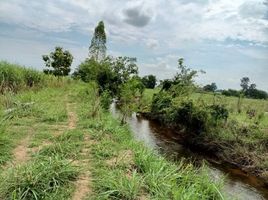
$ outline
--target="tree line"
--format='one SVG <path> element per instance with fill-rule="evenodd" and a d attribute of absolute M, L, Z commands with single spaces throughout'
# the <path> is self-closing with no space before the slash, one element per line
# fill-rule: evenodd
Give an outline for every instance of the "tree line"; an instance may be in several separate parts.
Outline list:
<path fill-rule="evenodd" d="M 72 75 L 73 78 L 82 80 L 85 82 L 96 81 L 100 88 L 100 92 L 108 91 L 111 96 L 117 96 L 121 86 L 131 79 L 136 79 L 143 87 L 152 89 L 156 87 L 157 80 L 155 75 L 149 75 L 142 77 L 138 76 L 137 58 L 122 56 L 117 57 L 107 56 L 106 53 L 107 48 L 106 45 L 107 39 L 105 31 L 105 27 L 103 21 L 100 21 L 96 27 L 89 48 L 89 56 L 77 67 Z M 56 76 L 67 76 L 71 71 L 71 66 L 73 59 L 72 54 L 67 50 L 65 50 L 61 47 L 55 47 L 55 51 L 50 53 L 49 55 L 43 55 L 43 59 L 45 63 L 46 69 L 44 69 L 44 73 L 48 74 L 52 74 Z M 230 89 L 226 90 L 217 90 L 217 84 L 213 83 L 205 85 L 202 90 L 206 92 L 219 92 L 226 96 L 234 96 L 238 97 L 242 96 L 247 98 L 264 99 L 268 98 L 267 92 L 258 89 L 255 83 L 249 84 L 251 80 L 247 77 L 242 77 L 240 86 L 243 89 L 239 90 Z M 173 80 L 168 79 L 160 81 L 160 87 L 166 90 L 176 83 L 176 79 L 178 80 L 182 76 L 186 74 L 188 69 L 183 65 L 184 60 L 182 58 L 178 60 L 178 66 L 182 73 L 175 76 Z M 188 81 L 196 75 L 197 71 L 192 71 Z"/>

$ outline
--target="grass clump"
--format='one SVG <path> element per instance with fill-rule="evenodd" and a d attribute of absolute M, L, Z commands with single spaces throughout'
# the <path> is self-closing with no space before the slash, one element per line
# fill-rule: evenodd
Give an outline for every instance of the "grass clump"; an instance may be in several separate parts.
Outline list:
<path fill-rule="evenodd" d="M 53 157 L 40 160 L 38 159 L 28 164 L 9 169 L 2 175 L 0 185 L 0 199 L 14 199 L 18 200 L 27 199 L 32 200 L 42 199 L 48 196 L 53 193 L 56 193 L 60 187 L 67 186 L 72 181 L 76 179 L 78 173 L 78 169 L 70 164 L 69 162 L 62 160 L 57 157 Z"/>
<path fill-rule="evenodd" d="M 98 174 L 100 178 L 96 181 L 95 182 L 96 191 L 94 191 L 98 194 L 98 198 L 103 199 L 126 199 L 131 200 L 136 199 L 139 195 L 141 188 L 143 184 L 143 179 L 138 173 L 126 174 L 123 170 L 117 169 L 115 170 L 111 170 L 107 172 L 106 170 L 101 170 L 97 172 L 100 174 Z"/>
<path fill-rule="evenodd" d="M 10 152 L 12 148 L 11 141 L 5 133 L 5 129 L 3 124 L 2 126 L 0 123 L 0 166 L 5 163 L 5 162 L 11 158 L 11 156 Z"/>
<path fill-rule="evenodd" d="M 52 144 L 44 147 L 38 152 L 37 156 L 39 157 L 41 156 L 46 157 L 57 156 L 63 159 L 74 159 L 78 157 L 79 153 L 82 149 L 83 133 L 76 130 L 72 130 L 74 131 L 69 131 L 53 139 L 55 142 Z"/>

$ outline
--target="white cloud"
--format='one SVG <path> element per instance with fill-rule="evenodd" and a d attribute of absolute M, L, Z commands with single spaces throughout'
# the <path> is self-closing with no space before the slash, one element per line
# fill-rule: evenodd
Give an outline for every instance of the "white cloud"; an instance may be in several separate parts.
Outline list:
<path fill-rule="evenodd" d="M 12 33 L 1 29 L 1 38 L 0 55 L 4 58 L 12 59 L 16 55 L 18 60 L 22 59 L 24 64 L 40 64 L 38 60 L 42 52 L 46 52 L 54 46 L 55 41 L 74 52 L 77 61 L 81 60 L 87 55 L 87 51 L 80 42 L 70 37 L 53 36 L 53 40 L 48 44 L 44 41 L 38 41 L 47 39 L 47 35 L 53 33 L 64 33 L 72 31 L 89 36 L 88 40 L 83 44 L 87 46 L 98 20 L 104 20 L 112 55 L 136 53 L 144 57 L 137 59 L 142 61 L 141 74 L 155 73 L 160 78 L 167 78 L 174 74 L 178 57 L 187 57 L 192 64 L 208 65 L 210 67 L 226 60 L 235 53 L 236 58 L 232 58 L 233 66 L 244 67 L 243 59 L 247 58 L 253 67 L 266 66 L 267 61 L 266 57 L 268 41 L 268 4 L 261 0 L 158 0 L 42 0 L 0 0 L 0 23 L 9 24 L 19 28 Z M 232 83 L 227 74 L 221 73 L 227 68 L 221 64 L 222 69 L 216 68 L 213 76 L 208 75 L 209 79 L 215 78 L 217 72 L 223 74 L 222 78 Z M 12 37 L 24 39 L 25 43 L 19 46 L 20 42 L 10 42 L 10 45 L 1 43 Z M 211 50 L 211 43 L 221 51 L 217 54 Z M 267 69 L 261 76 L 268 76 Z M 27 47 L 27 51 L 23 51 L 23 45 Z M 206 42 L 209 46 L 201 46 Z M 255 73 L 254 77 L 260 77 Z M 242 73 L 238 71 L 237 75 Z"/>

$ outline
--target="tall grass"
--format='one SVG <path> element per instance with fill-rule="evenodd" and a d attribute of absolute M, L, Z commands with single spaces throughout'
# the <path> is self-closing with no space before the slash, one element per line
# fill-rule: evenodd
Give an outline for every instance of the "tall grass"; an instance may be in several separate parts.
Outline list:
<path fill-rule="evenodd" d="M 54 157 L 46 158 L 38 159 L 25 165 L 23 165 L 7 170 L 0 178 L 0 199 L 17 199 L 21 200 L 23 199 L 32 200 L 43 199 L 51 194 L 56 193 L 59 188 L 65 185 L 68 185 L 71 181 L 76 179 L 78 173 L 78 169 L 70 164 L 70 162 Z"/>
<path fill-rule="evenodd" d="M 58 86 L 56 87 L 62 86 L 68 83 L 72 79 L 66 78 L 58 78 L 52 75 L 47 75 L 39 71 L 15 64 L 11 64 L 7 62 L 1 61 L 0 62 L 0 94 L 2 94 L 8 92 L 12 92 L 16 93 L 21 90 L 28 88 L 38 88 L 43 87 Z"/>

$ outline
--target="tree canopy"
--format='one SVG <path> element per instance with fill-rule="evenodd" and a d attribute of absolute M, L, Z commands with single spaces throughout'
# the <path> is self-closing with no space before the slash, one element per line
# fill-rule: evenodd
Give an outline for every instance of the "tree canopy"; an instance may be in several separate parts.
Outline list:
<path fill-rule="evenodd" d="M 156 84 L 156 76 L 152 75 L 146 75 L 148 76 L 144 76 L 142 79 L 142 82 L 146 88 L 152 89 L 155 88 Z"/>
<path fill-rule="evenodd" d="M 73 57 L 70 52 L 66 50 L 64 51 L 62 47 L 55 47 L 55 51 L 50 53 L 49 55 L 43 55 L 42 57 L 44 61 L 47 68 L 48 69 L 44 69 L 44 73 L 48 74 L 52 74 L 56 76 L 67 76 L 71 70 L 71 66 L 73 59 Z"/>
<path fill-rule="evenodd" d="M 89 48 L 89 57 L 95 60 L 96 61 L 100 61 L 104 59 L 106 55 L 106 36 L 104 22 L 102 21 L 100 21 L 95 29 L 94 34 L 91 41 L 91 44 Z"/>
<path fill-rule="evenodd" d="M 212 84 L 205 85 L 203 88 L 204 91 L 213 92 L 215 92 L 217 90 L 217 86 L 216 83 L 210 83 Z"/>

